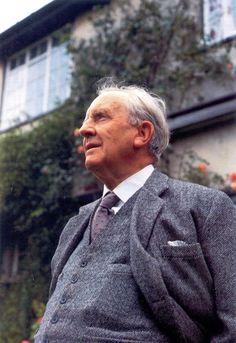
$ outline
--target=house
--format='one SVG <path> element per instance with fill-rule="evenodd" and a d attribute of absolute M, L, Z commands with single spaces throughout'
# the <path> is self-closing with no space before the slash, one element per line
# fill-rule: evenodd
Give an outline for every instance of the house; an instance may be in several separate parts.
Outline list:
<path fill-rule="evenodd" d="M 87 19 L 89 14 L 94 6 L 105 6 L 111 3 L 118 4 L 120 0 L 55 0 L 13 26 L 0 35 L 0 134 L 15 128 L 25 125 L 45 115 L 62 103 L 70 96 L 71 64 L 70 56 L 66 52 L 66 43 L 58 40 L 58 32 L 66 32 L 68 24 L 72 25 L 72 35 L 77 39 L 92 35 L 93 31 Z M 235 87 L 231 84 L 221 85 L 209 84 L 207 79 L 203 91 L 207 94 L 205 102 L 198 104 L 193 103 L 186 108 L 169 113 L 169 121 L 172 132 L 172 140 L 174 148 L 183 155 L 186 150 L 194 150 L 203 158 L 207 160 L 214 171 L 224 175 L 236 172 L 236 98 Z M 235 12 L 235 6 L 231 6 L 230 27 L 225 31 L 225 13 L 228 13 L 229 0 L 219 0 L 222 23 L 215 22 L 219 19 L 219 7 L 213 8 L 212 2 L 209 0 L 204 2 L 203 10 L 205 30 L 205 35 L 209 36 L 209 49 L 212 44 L 218 43 L 222 40 L 234 39 L 236 33 Z M 18 251 L 16 246 L 14 251 L 5 251 L 3 261 L 5 273 L 10 270 L 11 275 L 17 272 Z M 236 54 L 234 49 L 232 55 L 233 66 L 236 61 Z M 235 200 L 235 192 L 231 189 L 228 194 Z M 178 163 L 175 158 L 171 162 L 175 168 Z M 201 8 L 202 0 L 194 0 Z"/>

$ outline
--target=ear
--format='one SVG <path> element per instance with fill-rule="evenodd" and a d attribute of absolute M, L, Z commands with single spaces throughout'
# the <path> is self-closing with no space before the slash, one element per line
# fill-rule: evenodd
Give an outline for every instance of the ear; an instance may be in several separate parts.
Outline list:
<path fill-rule="evenodd" d="M 136 136 L 134 139 L 134 147 L 137 148 L 141 148 L 148 145 L 148 144 L 152 137 L 154 133 L 154 128 L 153 124 L 149 121 L 144 121 L 137 127 L 138 131 Z"/>

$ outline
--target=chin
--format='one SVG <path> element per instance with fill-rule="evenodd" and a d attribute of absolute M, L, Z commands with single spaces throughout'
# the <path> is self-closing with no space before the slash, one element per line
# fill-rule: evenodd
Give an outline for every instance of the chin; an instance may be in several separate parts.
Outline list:
<path fill-rule="evenodd" d="M 99 169 L 100 162 L 99 164 L 98 161 L 92 160 L 87 160 L 86 162 L 85 160 L 85 165 L 87 169 L 93 172 Z"/>

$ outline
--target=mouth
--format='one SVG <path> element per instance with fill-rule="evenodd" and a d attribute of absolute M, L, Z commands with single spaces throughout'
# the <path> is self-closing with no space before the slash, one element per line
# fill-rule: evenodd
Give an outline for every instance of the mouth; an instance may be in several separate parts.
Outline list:
<path fill-rule="evenodd" d="M 91 150 L 92 149 L 100 147 L 100 144 L 94 143 L 87 143 L 85 146 L 85 151 L 87 152 Z"/>

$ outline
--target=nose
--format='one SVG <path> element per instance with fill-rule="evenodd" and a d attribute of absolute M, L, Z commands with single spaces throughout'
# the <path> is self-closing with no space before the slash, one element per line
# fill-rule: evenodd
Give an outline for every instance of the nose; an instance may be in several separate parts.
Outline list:
<path fill-rule="evenodd" d="M 79 131 L 80 135 L 84 136 L 82 137 L 87 137 L 95 135 L 95 129 L 92 124 L 89 120 L 88 120 L 84 122 Z"/>

